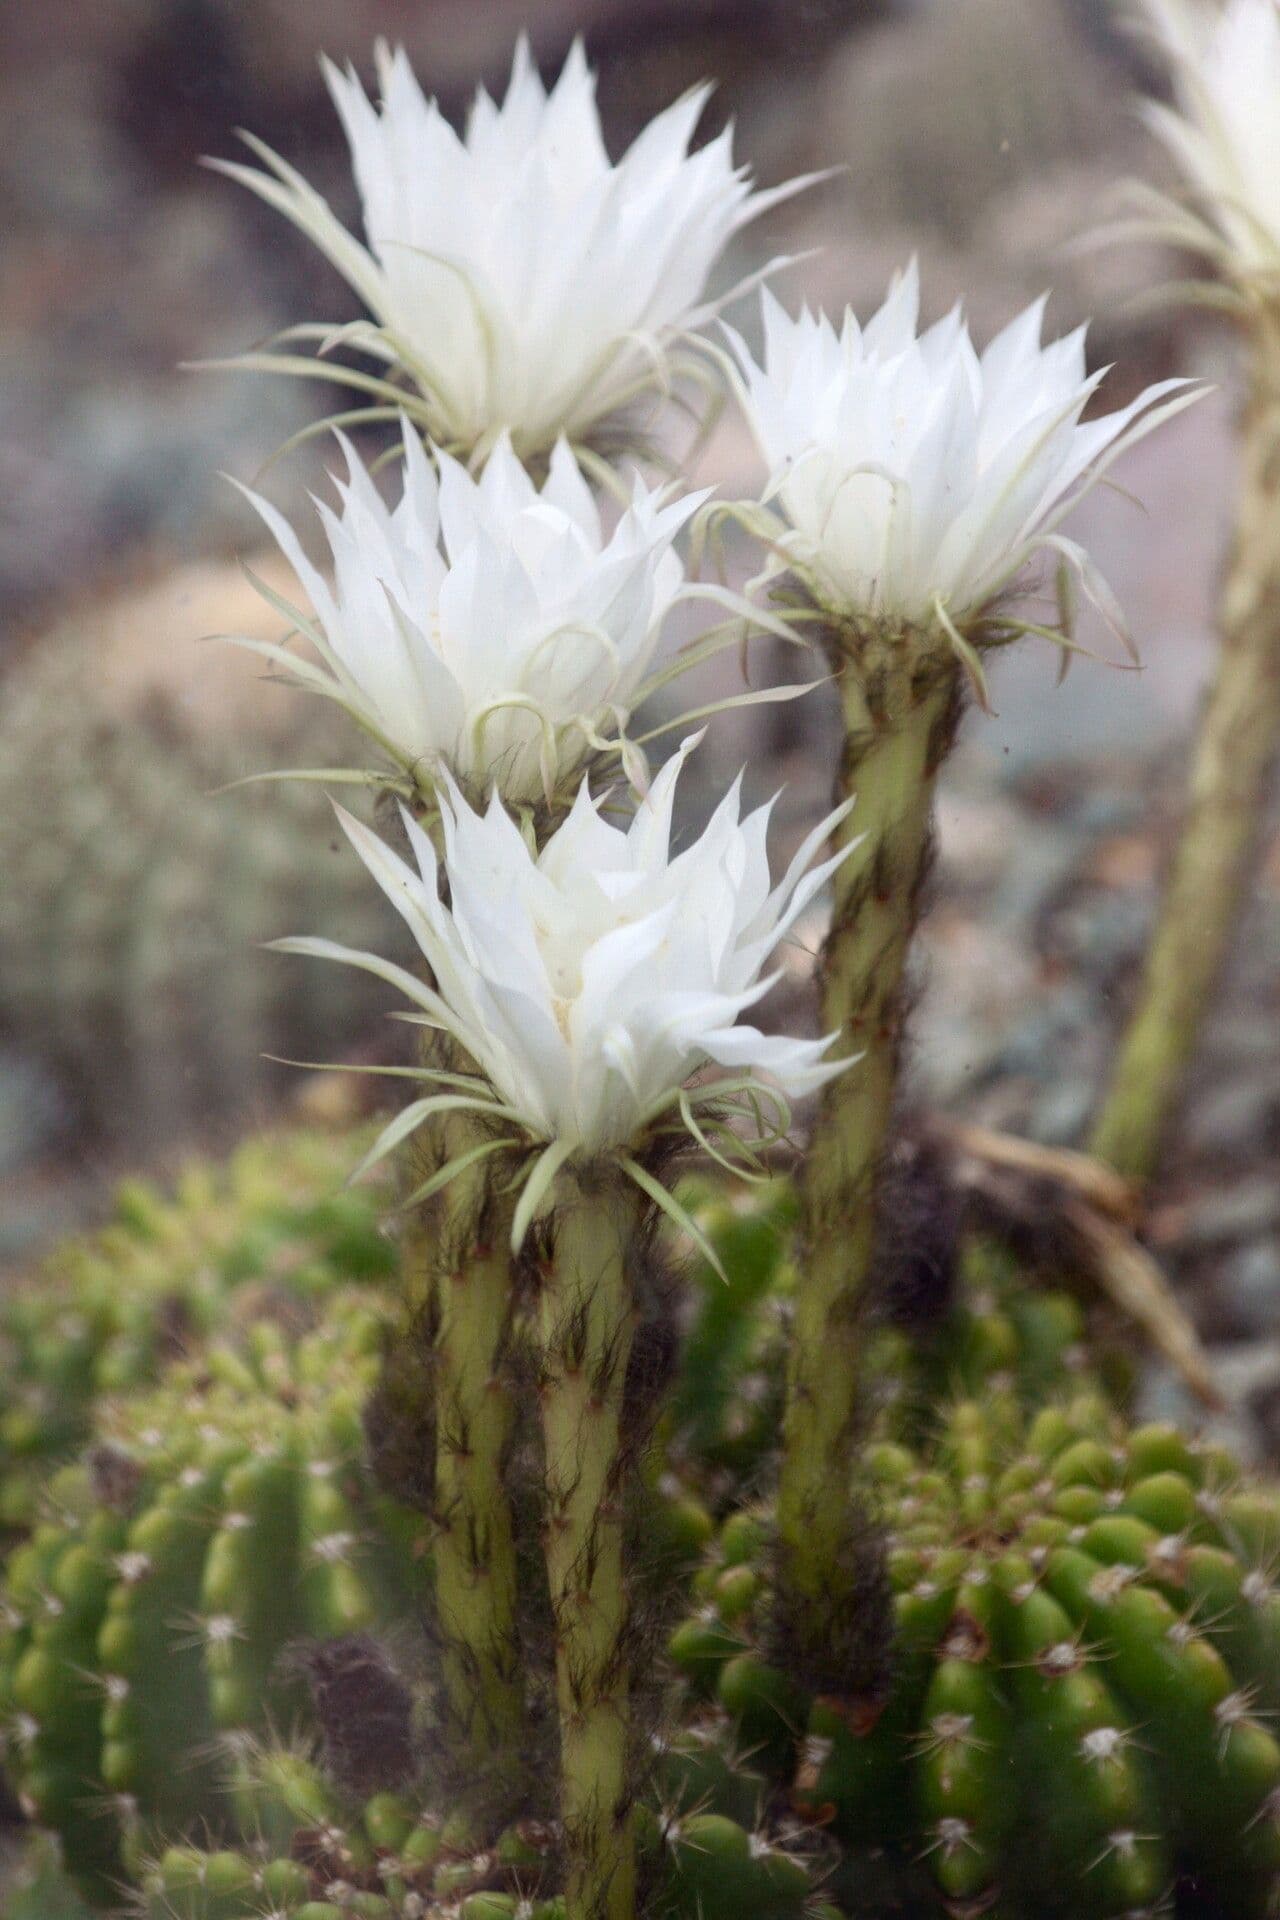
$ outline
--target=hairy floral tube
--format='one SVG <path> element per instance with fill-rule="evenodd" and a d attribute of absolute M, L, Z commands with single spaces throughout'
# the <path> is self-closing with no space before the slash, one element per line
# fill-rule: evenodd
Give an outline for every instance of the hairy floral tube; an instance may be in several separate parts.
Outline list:
<path fill-rule="evenodd" d="M 839 806 L 809 834 L 778 884 L 771 883 L 766 843 L 769 808 L 742 816 L 736 784 L 692 844 L 671 847 L 676 784 L 692 740 L 659 773 L 626 826 L 614 826 L 584 784 L 566 819 L 536 848 L 496 797 L 478 814 L 452 782 L 442 787 L 439 845 L 407 811 L 401 818 L 417 871 L 358 821 L 340 813 L 348 838 L 414 933 L 432 983 L 382 958 L 306 937 L 279 945 L 367 969 L 396 984 L 468 1067 L 423 1065 L 428 1091 L 383 1128 L 366 1165 L 422 1130 L 441 1161 L 410 1201 L 453 1188 L 463 1260 L 439 1265 L 438 1483 L 442 1496 L 441 1609 L 457 1679 L 475 1683 L 476 1721 L 489 1700 L 505 1704 L 498 1538 L 492 1527 L 506 1434 L 492 1397 L 504 1332 L 494 1187 L 477 1216 L 466 1198 L 471 1178 L 514 1156 L 513 1206 L 504 1248 L 521 1248 L 532 1230 L 546 1255 L 534 1315 L 544 1456 L 543 1522 L 562 1763 L 561 1792 L 568 1920 L 627 1920 L 635 1898 L 630 1719 L 634 1649 L 623 1561 L 625 1485 L 633 1467 L 622 1415 L 635 1318 L 633 1255 L 662 1211 L 712 1249 L 656 1172 L 672 1135 L 689 1137 L 758 1178 L 761 1151 L 784 1131 L 789 1101 L 823 1087 L 849 1064 L 827 1058 L 829 1041 L 770 1034 L 742 1020 L 775 980 L 767 965 L 800 913 L 852 848 L 846 839 L 826 861 L 813 858 L 849 811 Z M 487 1552 L 488 1616 L 476 1612 L 481 1543 Z M 442 1118 L 465 1131 L 440 1140 Z"/>
<path fill-rule="evenodd" d="M 1044 301 L 1027 308 L 979 354 L 958 309 L 921 331 L 919 275 L 913 263 L 892 285 L 883 307 L 864 325 L 849 311 L 839 326 L 806 310 L 793 319 L 765 295 L 761 363 L 731 334 L 741 399 L 770 471 L 768 518 L 746 509 L 769 543 L 766 576 L 785 575 L 781 598 L 821 644 L 840 682 L 846 734 L 840 781 L 846 805 L 857 800 L 843 834 L 866 836 L 834 876 L 835 918 L 823 959 L 823 1022 L 861 1062 L 841 1086 L 827 1088 L 802 1183 L 807 1248 L 800 1272 L 779 1500 L 780 1626 L 804 1681 L 836 1694 L 855 1686 L 857 1553 L 845 1538 L 858 1390 L 858 1315 L 874 1257 L 876 1185 L 892 1111 L 903 1020 L 903 973 L 927 858 L 934 778 L 955 734 L 963 675 L 986 704 L 983 652 L 1034 631 L 1071 648 L 1072 582 L 1106 606 L 1110 599 L 1082 549 L 1057 529 L 1116 453 L 1193 398 L 1175 381 L 1151 388 L 1116 413 L 1083 419 L 1102 376 L 1086 369 L 1083 329 L 1057 342 L 1042 342 Z M 1020 577 L 1045 555 L 1058 566 L 1058 626 L 1020 616 L 1015 603 Z"/>
<path fill-rule="evenodd" d="M 1273 320 L 1255 333 L 1252 381 L 1243 434 L 1243 470 L 1237 532 L 1221 612 L 1221 656 L 1195 744 L 1185 819 L 1138 993 L 1091 1143 L 1094 1153 L 1124 1174 L 1143 1181 L 1153 1175 L 1223 962 L 1238 924 L 1253 866 L 1260 816 L 1280 741 L 1280 361 L 1280 321 Z"/>
<path fill-rule="evenodd" d="M 561 1805 L 567 1858 L 565 1896 L 568 1920 L 628 1920 L 635 1903 L 635 1847 L 631 1782 L 629 1613 L 623 1552 L 626 1445 L 622 1422 L 625 1379 L 635 1320 L 628 1275 L 628 1251 L 644 1203 L 616 1171 L 587 1169 L 571 1179 L 563 1175 L 550 1227 L 551 1251 L 538 1309 L 541 1419 L 545 1450 L 545 1554 L 556 1640 L 556 1689 L 561 1741 Z"/>

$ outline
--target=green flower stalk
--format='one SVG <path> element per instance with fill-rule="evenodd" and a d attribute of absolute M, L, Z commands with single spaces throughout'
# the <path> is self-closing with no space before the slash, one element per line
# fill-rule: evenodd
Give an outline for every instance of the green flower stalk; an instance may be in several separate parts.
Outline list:
<path fill-rule="evenodd" d="M 1071 650 L 1071 592 L 1076 583 L 1110 612 L 1110 599 L 1081 549 L 1057 531 L 1062 518 L 1120 450 L 1188 400 L 1177 381 L 1150 389 L 1124 410 L 1084 424 L 1081 417 L 1102 376 L 1086 374 L 1082 333 L 1042 347 L 1043 301 L 1017 318 L 979 357 L 958 311 L 919 334 L 919 278 L 913 263 L 865 330 L 849 312 L 840 331 L 806 311 L 794 322 L 765 294 L 763 365 L 733 336 L 741 398 L 772 475 L 764 509 L 735 511 L 765 539 L 792 622 L 808 624 L 838 683 L 846 728 L 837 792 L 852 811 L 837 829 L 853 852 L 835 872 L 833 921 L 822 959 L 823 1025 L 840 1033 L 859 1068 L 825 1093 L 803 1180 L 803 1240 L 778 1501 L 779 1628 L 804 1682 L 837 1694 L 856 1687 L 861 1634 L 856 1612 L 868 1574 L 849 1495 L 849 1474 L 859 1417 L 859 1326 L 876 1252 L 878 1174 L 892 1123 L 903 1024 L 905 971 L 928 859 L 934 782 L 956 732 L 966 680 L 987 705 L 983 653 L 1034 631 Z M 1049 554 L 1058 566 L 1058 622 L 1046 626 L 1013 610 L 1011 593 L 1030 562 Z"/>
<path fill-rule="evenodd" d="M 298 576 L 313 611 L 275 601 L 315 657 L 256 640 L 241 641 L 304 689 L 342 706 L 377 750 L 382 765 L 293 775 L 366 786 L 408 804 L 427 823 L 438 822 L 441 785 L 454 781 L 473 799 L 495 792 L 519 812 L 520 830 L 535 846 L 564 815 L 585 772 L 613 757 L 636 781 L 644 778 L 644 747 L 626 733 L 632 710 L 647 694 L 739 636 L 736 623 L 717 629 L 660 669 L 651 672 L 664 618 L 677 599 L 697 594 L 741 617 L 749 611 L 738 595 L 688 584 L 674 542 L 700 500 L 636 481 L 625 509 L 608 532 L 582 471 L 563 441 L 551 453 L 539 487 L 501 438 L 475 478 L 438 446 L 429 453 L 403 420 L 403 484 L 394 507 L 383 501 L 372 472 L 343 439 L 347 477 L 336 481 L 341 511 L 322 510 L 332 578 L 310 564 L 292 527 L 265 499 L 248 495 Z M 475 1111 L 476 1071 L 469 1048 L 434 1032 L 416 1074 L 441 1091 L 410 1154 L 409 1224 L 403 1244 L 406 1292 L 419 1307 L 434 1389 L 438 1609 L 448 1723 L 465 1765 L 519 1743 L 522 1718 L 516 1623 L 514 1530 L 503 1471 L 513 1420 L 501 1374 L 511 1312 L 510 1205 L 497 1199 L 485 1150 L 493 1139 L 489 1116 Z M 442 1199 L 437 1174 L 460 1165 L 463 1175 Z"/>
<path fill-rule="evenodd" d="M 1221 650 L 1214 680 L 1203 709 L 1192 759 L 1186 810 L 1138 991 L 1090 1144 L 1094 1154 L 1134 1180 L 1147 1181 L 1156 1171 L 1219 976 L 1247 900 L 1270 777 L 1280 746 L 1280 314 L 1255 334 L 1250 395 L 1243 423 L 1243 469 L 1235 540 L 1221 608 Z"/>
<path fill-rule="evenodd" d="M 894 1098 L 906 1009 L 905 968 L 929 857 L 935 778 L 954 737 L 962 706 L 960 671 L 951 653 L 931 656 L 926 642 L 913 662 L 911 635 L 872 631 L 847 637 L 840 687 L 846 734 L 840 784 L 858 803 L 838 831 L 851 850 L 833 878 L 833 919 L 825 956 L 821 991 L 823 1028 L 841 1030 L 860 1057 L 857 1069 L 828 1086 L 803 1175 L 805 1253 L 801 1283 L 796 1289 L 778 1518 L 784 1583 L 793 1604 L 817 1619 L 842 1609 L 855 1570 L 844 1565 L 849 1521 L 848 1466 L 857 1424 L 861 1305 L 877 1232 L 876 1184 Z"/>
<path fill-rule="evenodd" d="M 623 1544 L 638 1438 L 623 1422 L 628 1363 L 637 1316 L 636 1279 L 657 1215 L 664 1211 L 711 1249 L 661 1181 L 674 1135 L 759 1178 L 759 1151 L 787 1127 L 786 1098 L 818 1090 L 845 1067 L 825 1059 L 828 1042 L 765 1034 L 737 1018 L 769 989 L 768 959 L 846 851 L 812 867 L 812 856 L 848 809 L 820 823 L 777 887 L 769 886 L 764 811 L 740 820 L 737 789 L 728 795 L 699 839 L 674 856 L 670 844 L 676 782 L 692 741 L 661 771 L 627 827 L 610 825 L 584 785 L 567 818 L 537 851 L 498 801 L 476 814 L 451 782 L 441 785 L 441 852 L 410 814 L 403 815 L 416 872 L 350 816 L 339 816 L 359 855 L 410 925 L 435 985 L 378 959 L 304 939 L 288 948 L 352 962 L 393 981 L 477 1069 L 473 1075 L 421 1070 L 446 1088 L 413 1102 L 382 1133 L 370 1161 L 444 1117 L 468 1129 L 415 1199 L 448 1189 L 470 1231 L 469 1183 L 502 1159 L 515 1161 L 508 1247 L 518 1251 L 532 1232 L 544 1259 L 535 1284 L 540 1418 L 544 1445 L 543 1528 L 548 1589 L 555 1628 L 567 1920 L 628 1920 L 635 1903 L 634 1769 L 629 1709 L 636 1655 Z M 502 1285 L 485 1259 L 438 1284 L 466 1290 L 442 1311 L 441 1479 L 458 1488 L 459 1529 L 444 1590 L 455 1596 L 458 1620 L 476 1592 L 464 1521 L 484 1522 L 474 1454 L 451 1443 L 448 1396 L 467 1384 L 469 1417 L 482 1420 L 501 1334 Z M 495 1416 L 483 1434 L 499 1451 L 503 1432 Z M 777 1083 L 771 1091 L 755 1079 L 763 1068 Z M 688 1085 L 715 1066 L 728 1071 Z"/>
<path fill-rule="evenodd" d="M 1239 320 L 1246 340 L 1249 389 L 1242 426 L 1242 470 L 1236 531 L 1221 609 L 1221 653 L 1194 749 L 1185 816 L 1136 998 L 1091 1140 L 1094 1153 L 1134 1179 L 1147 1181 L 1157 1169 L 1222 967 L 1247 898 L 1262 813 L 1280 742 L 1280 242 L 1280 200 L 1271 141 L 1280 102 L 1280 15 L 1272 0 L 1237 0 L 1221 14 L 1193 12 L 1177 0 L 1148 0 L 1147 12 L 1174 71 L 1176 103 L 1148 110 L 1185 179 L 1192 205 L 1180 205 L 1144 190 L 1139 197 L 1137 229 L 1153 228 L 1212 265 L 1220 281 L 1181 289 L 1193 300 L 1225 309 Z"/>
<path fill-rule="evenodd" d="M 624 1545 L 627 1445 L 623 1422 L 624 1388 L 636 1317 L 628 1266 L 643 1203 L 633 1183 L 607 1167 L 559 1177 L 548 1234 L 549 1253 L 538 1302 L 541 1419 L 545 1453 L 544 1549 L 555 1630 L 556 1693 L 561 1733 L 562 1808 L 568 1869 L 565 1889 L 567 1914 L 586 1920 L 628 1920 L 635 1905 L 635 1846 L 630 1717 L 631 1636 Z"/>

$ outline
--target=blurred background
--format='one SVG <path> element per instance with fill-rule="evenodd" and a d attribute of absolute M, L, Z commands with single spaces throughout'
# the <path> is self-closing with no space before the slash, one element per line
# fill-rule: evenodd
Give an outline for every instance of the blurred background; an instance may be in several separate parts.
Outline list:
<path fill-rule="evenodd" d="M 181 362 L 242 350 L 297 318 L 347 319 L 352 297 L 311 248 L 252 198 L 199 166 L 202 154 L 235 155 L 238 125 L 265 137 L 355 221 L 345 147 L 315 64 L 319 49 L 367 70 L 374 36 L 403 40 L 425 85 L 459 115 L 478 81 L 502 87 L 516 32 L 527 27 L 545 74 L 584 33 L 614 152 L 688 83 L 718 79 L 704 131 L 735 118 L 737 152 L 765 185 L 816 166 L 840 171 L 743 239 L 722 270 L 726 287 L 779 250 L 799 257 L 776 284 L 783 299 L 872 308 L 894 269 L 918 250 L 931 314 L 962 297 L 982 339 L 1047 286 L 1055 332 L 1091 316 L 1094 363 L 1116 362 L 1105 404 L 1170 371 L 1208 374 L 1220 391 L 1132 454 L 1077 525 L 1124 604 L 1147 665 L 1140 675 L 1080 663 L 1060 689 L 1051 652 L 1028 644 L 996 669 L 996 719 L 971 715 L 942 799 L 935 904 L 923 945 L 915 1070 L 921 1099 L 1053 1142 L 1076 1140 L 1098 1088 L 1154 903 L 1184 776 L 1186 740 L 1213 656 L 1212 609 L 1234 475 L 1232 342 L 1218 327 L 1142 300 L 1179 268 L 1153 248 L 1076 248 L 1125 174 L 1162 172 L 1132 108 L 1135 90 L 1160 88 L 1107 0 L 253 0 L 9 0 L 0 11 L 0 354 L 0 1259 L 19 1260 L 66 1222 L 92 1214 L 122 1164 L 164 1165 L 191 1143 L 221 1144 L 305 1086 L 263 1054 L 386 1057 L 385 992 L 256 950 L 273 933 L 322 930 L 359 944 L 386 932 L 381 905 L 333 844 L 318 795 L 208 797 L 230 778 L 278 763 L 343 758 L 328 722 L 260 680 L 245 657 L 197 642 L 210 631 L 278 629 L 238 572 L 259 536 L 218 469 L 250 481 L 281 442 L 340 398 L 315 386 L 182 370 Z M 1193 1108 L 1153 1222 L 1153 1239 L 1178 1242 L 1177 1274 L 1249 1419 L 1252 1450 L 1280 1446 L 1280 1041 L 1280 839 L 1273 827 L 1255 907 L 1198 1072 Z M 723 722 L 700 757 L 701 803 L 745 758 L 756 796 L 787 782 L 780 832 L 793 838 L 827 800 L 836 738 L 831 703 L 822 695 Z M 759 485 L 749 438 L 729 417 L 701 459 L 699 478 L 733 494 Z M 315 452 L 272 468 L 265 484 L 293 508 L 323 472 Z M 800 943 L 782 1016 L 805 1018 L 810 952 Z M 758 655 L 757 679 L 804 667 Z"/>

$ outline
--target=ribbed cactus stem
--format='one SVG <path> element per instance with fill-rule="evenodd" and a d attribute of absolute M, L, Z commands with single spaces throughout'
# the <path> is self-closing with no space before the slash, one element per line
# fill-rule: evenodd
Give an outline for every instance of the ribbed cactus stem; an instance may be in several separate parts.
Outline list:
<path fill-rule="evenodd" d="M 929 852 L 935 775 L 954 738 L 961 703 L 954 658 L 920 634 L 874 631 L 839 639 L 845 740 L 839 789 L 858 798 L 837 835 L 861 842 L 835 872 L 833 920 L 821 963 L 823 1028 L 840 1033 L 842 1050 L 863 1058 L 828 1086 L 809 1150 L 802 1189 L 804 1258 L 796 1294 L 778 1508 L 779 1580 L 800 1659 L 836 1657 L 835 1622 L 846 1616 L 858 1574 L 847 1558 L 849 1463 L 858 1405 L 859 1315 L 874 1249 L 877 1177 L 890 1125 L 905 1013 L 904 970 Z"/>
<path fill-rule="evenodd" d="M 512 1401 L 502 1373 L 511 1320 L 510 1207 L 491 1194 L 484 1165 L 462 1173 L 446 1192 L 436 1276 L 437 1425 L 435 1506 L 438 1530 L 434 1556 L 438 1626 L 444 1643 L 444 1683 L 454 1735 L 464 1749 L 510 1751 L 519 1743 L 523 1721 L 517 1618 L 516 1549 L 505 1470 L 512 1425 Z M 478 1142 L 478 1126 L 456 1119 L 449 1127 L 448 1149 L 456 1155 Z"/>
<path fill-rule="evenodd" d="M 1147 1179 L 1154 1173 L 1226 954 L 1237 929 L 1253 867 L 1260 818 L 1280 741 L 1280 319 L 1280 314 L 1259 325 L 1254 337 L 1251 383 L 1242 436 L 1243 467 L 1236 536 L 1221 609 L 1221 653 L 1194 750 L 1186 814 L 1135 1005 L 1091 1142 L 1093 1153 L 1133 1179 Z"/>
<path fill-rule="evenodd" d="M 545 1553 L 556 1638 L 556 1682 L 561 1744 L 561 1806 L 565 1837 L 567 1920 L 630 1920 L 635 1904 L 635 1840 L 631 1784 L 629 1609 L 623 1556 L 624 1384 L 636 1319 L 628 1271 L 628 1249 L 638 1223 L 641 1203 L 616 1173 L 594 1169 L 560 1179 L 551 1228 L 551 1257 L 539 1303 L 540 1397 L 546 1473 Z"/>

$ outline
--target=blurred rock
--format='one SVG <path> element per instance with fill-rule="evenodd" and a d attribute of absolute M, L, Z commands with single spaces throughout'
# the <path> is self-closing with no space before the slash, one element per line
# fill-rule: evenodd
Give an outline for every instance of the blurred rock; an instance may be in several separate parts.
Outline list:
<path fill-rule="evenodd" d="M 246 567 L 279 596 L 297 600 L 300 587 L 278 552 L 250 547 L 243 563 L 211 560 L 163 570 L 123 591 L 99 591 L 27 644 L 31 667 L 38 671 L 38 655 L 83 653 L 86 671 L 92 658 L 92 698 L 104 714 L 125 724 L 158 694 L 194 733 L 220 735 L 244 757 L 246 773 L 268 764 L 271 746 L 297 728 L 301 695 L 270 678 L 268 664 L 248 651 L 220 642 L 219 634 L 278 641 L 287 623 L 250 582 Z M 21 696 L 21 667 L 10 684 L 10 699 Z"/>
<path fill-rule="evenodd" d="M 811 133 L 824 157 L 847 163 L 849 213 L 860 220 L 938 230 L 954 241 L 973 232 L 993 197 L 1021 186 L 1037 171 L 1113 151 L 1127 93 L 1124 78 L 1087 42 L 1057 0 L 947 0 L 947 4 L 922 8 L 905 22 L 851 40 L 846 50 L 832 59 L 815 103 Z"/>
<path fill-rule="evenodd" d="M 1175 1371 L 1163 1362 L 1150 1362 L 1143 1368 L 1133 1410 L 1134 1421 L 1174 1422 L 1186 1430 L 1200 1433 L 1208 1442 L 1228 1447 L 1247 1466 L 1280 1457 L 1280 1446 L 1258 1414 L 1280 1385 L 1280 1341 L 1212 1347 L 1209 1357 L 1214 1376 L 1227 1402 L 1225 1410 L 1207 1415 Z"/>
<path fill-rule="evenodd" d="M 1240 1062 L 1226 1081 L 1199 1094 L 1188 1116 L 1184 1132 L 1185 1145 L 1194 1151 L 1228 1159 L 1263 1144 L 1280 1140 L 1280 1060 L 1269 1059 L 1264 1044 L 1259 1058 L 1259 1046 L 1267 1022 L 1264 1013 L 1254 1022 L 1254 1050 L 1251 1060 Z"/>
<path fill-rule="evenodd" d="M 1193 1248 L 1233 1242 L 1265 1233 L 1280 1224 L 1280 1184 L 1271 1173 L 1263 1172 L 1227 1189 L 1213 1189 L 1198 1195 L 1180 1216 L 1177 1237 L 1180 1244 Z"/>
<path fill-rule="evenodd" d="M 1252 1337 L 1271 1335 L 1280 1324 L 1280 1236 L 1274 1236 L 1247 1244 L 1224 1264 L 1221 1285 L 1226 1305 L 1241 1335 Z"/>
<path fill-rule="evenodd" d="M 43 1156 L 68 1129 L 69 1113 L 52 1077 L 39 1063 L 13 1047 L 0 1045 L 0 1176 L 9 1176 L 21 1167 Z"/>
<path fill-rule="evenodd" d="M 1134 310 L 1133 301 L 1173 275 L 1173 257 L 1160 245 L 1079 246 L 1114 209 L 1117 183 L 1134 173 L 1164 177 L 1160 155 L 1137 127 L 1130 100 L 1133 75 L 1110 54 L 1111 42 L 1088 35 L 1066 0 L 951 0 L 919 9 L 903 22 L 855 37 L 827 65 L 812 120 L 812 162 L 843 162 L 845 175 L 824 189 L 820 207 L 798 209 L 801 242 L 831 245 L 831 255 L 812 277 L 825 302 L 866 311 L 879 302 L 891 272 L 917 249 L 924 255 L 926 303 L 935 314 L 962 300 L 977 334 L 984 339 L 1045 288 L 1053 288 L 1052 321 L 1059 332 L 1093 318 L 1096 354 L 1103 360 L 1157 352 L 1170 334 L 1170 314 Z"/>

